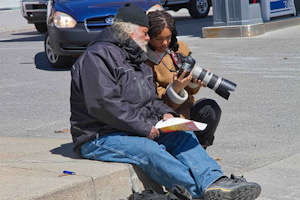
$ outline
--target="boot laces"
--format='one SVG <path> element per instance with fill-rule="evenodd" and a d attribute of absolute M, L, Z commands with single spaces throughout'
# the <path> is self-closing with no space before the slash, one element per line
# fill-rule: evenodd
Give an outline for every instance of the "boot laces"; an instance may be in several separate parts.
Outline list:
<path fill-rule="evenodd" d="M 240 176 L 236 176 L 232 174 L 231 173 L 231 177 L 230 177 L 235 183 L 242 182 L 247 182 L 245 178 L 242 176 L 244 175 Z"/>

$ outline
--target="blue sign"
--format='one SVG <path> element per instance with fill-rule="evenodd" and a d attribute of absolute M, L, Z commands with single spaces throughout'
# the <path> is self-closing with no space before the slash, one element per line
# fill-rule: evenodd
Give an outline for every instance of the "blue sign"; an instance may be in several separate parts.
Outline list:
<path fill-rule="evenodd" d="M 291 0 L 277 0 L 275 1 L 271 1 L 270 4 L 270 9 L 271 13 L 281 12 L 291 10 L 292 8 Z"/>
<path fill-rule="evenodd" d="M 264 20 L 269 22 L 270 18 L 279 16 L 288 15 L 292 15 L 290 14 L 296 15 L 296 13 L 294 5 L 294 0 L 261 0 L 262 15 Z"/>

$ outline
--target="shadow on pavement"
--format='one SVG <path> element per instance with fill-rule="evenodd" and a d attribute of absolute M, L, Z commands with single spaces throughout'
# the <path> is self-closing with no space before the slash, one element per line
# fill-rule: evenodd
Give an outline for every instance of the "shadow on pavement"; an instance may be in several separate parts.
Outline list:
<path fill-rule="evenodd" d="M 13 33 L 11 35 L 19 36 L 23 36 L 25 37 L 14 39 L 4 40 L 0 40 L 0 42 L 26 42 L 39 41 L 43 41 L 45 36 L 42 34 L 36 33 L 38 32 L 31 32 L 33 31 L 29 32 Z"/>
<path fill-rule="evenodd" d="M 53 68 L 48 61 L 46 57 L 46 56 L 45 52 L 40 52 L 36 54 L 34 60 L 36 68 L 41 70 L 52 71 L 70 71 L 70 68 Z"/>
<path fill-rule="evenodd" d="M 29 32 L 21 32 L 13 33 L 10 35 L 15 35 L 19 36 L 20 35 L 36 35 L 44 37 L 44 34 L 42 33 L 40 33 L 36 31 L 31 31 Z"/>
<path fill-rule="evenodd" d="M 74 159 L 82 159 L 81 157 L 73 152 L 73 143 L 65 143 L 67 144 L 63 144 L 59 147 L 55 148 L 49 151 L 53 154 L 62 155 L 62 156 Z"/>

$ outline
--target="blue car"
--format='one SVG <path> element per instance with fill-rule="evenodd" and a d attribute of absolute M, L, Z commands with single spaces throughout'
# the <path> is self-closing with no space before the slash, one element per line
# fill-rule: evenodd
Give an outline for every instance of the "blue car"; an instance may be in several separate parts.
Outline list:
<path fill-rule="evenodd" d="M 47 8 L 47 25 L 48 31 L 45 36 L 44 45 L 46 55 L 48 60 L 53 67 L 60 68 L 70 67 L 78 56 L 83 53 L 89 44 L 105 27 L 110 26 L 113 22 L 114 17 L 119 9 L 127 3 L 133 3 L 141 7 L 146 11 L 154 7 L 162 10 L 160 0 L 133 0 L 129 1 L 119 0 L 49 0 Z"/>

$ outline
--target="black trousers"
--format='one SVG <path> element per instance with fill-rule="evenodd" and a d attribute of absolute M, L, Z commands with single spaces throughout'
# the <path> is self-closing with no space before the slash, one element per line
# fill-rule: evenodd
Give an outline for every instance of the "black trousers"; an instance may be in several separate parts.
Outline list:
<path fill-rule="evenodd" d="M 221 109 L 218 104 L 214 100 L 210 99 L 201 99 L 194 103 L 194 104 L 191 109 L 191 113 L 190 116 L 192 120 L 197 121 L 204 123 L 208 124 L 207 125 L 206 129 L 202 131 L 196 131 L 195 133 L 201 145 L 205 146 L 209 146 L 213 144 L 214 138 L 214 134 L 219 123 L 221 115 Z"/>

